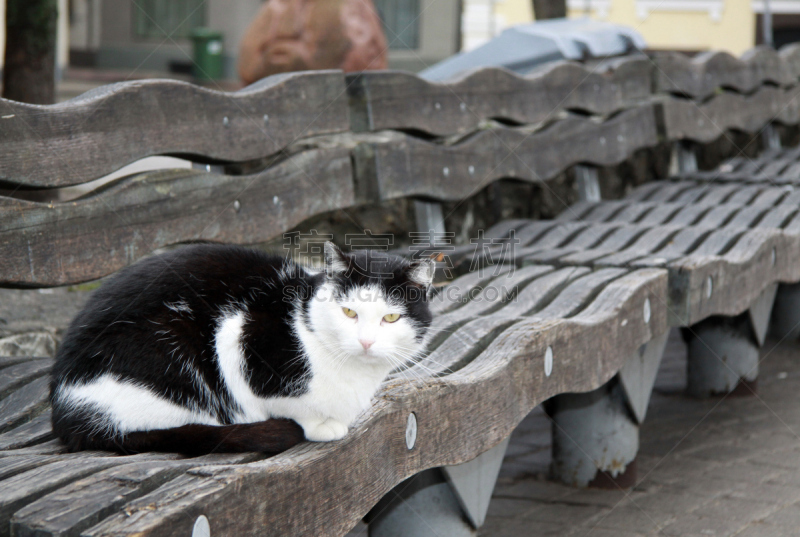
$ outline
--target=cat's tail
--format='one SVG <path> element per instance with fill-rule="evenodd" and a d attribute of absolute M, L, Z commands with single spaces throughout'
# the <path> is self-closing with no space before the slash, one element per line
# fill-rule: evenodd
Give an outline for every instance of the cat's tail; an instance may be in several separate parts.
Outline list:
<path fill-rule="evenodd" d="M 286 419 L 272 419 L 263 422 L 217 426 L 211 425 L 191 424 L 169 429 L 129 432 L 123 435 L 108 435 L 87 433 L 79 434 L 63 434 L 59 435 L 72 451 L 85 450 L 109 450 L 127 454 L 147 452 L 172 452 L 192 456 L 214 453 L 257 452 L 276 454 L 286 450 L 304 440 L 303 430 L 296 422 Z"/>

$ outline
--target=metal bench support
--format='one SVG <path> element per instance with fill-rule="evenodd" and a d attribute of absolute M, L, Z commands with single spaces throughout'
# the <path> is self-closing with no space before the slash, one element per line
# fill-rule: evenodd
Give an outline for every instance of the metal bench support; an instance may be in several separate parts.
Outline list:
<path fill-rule="evenodd" d="M 778 285 L 774 284 L 766 288 L 745 314 L 735 317 L 712 317 L 697 324 L 686 330 L 688 349 L 687 390 L 690 395 L 703 398 L 718 395 L 730 394 L 735 395 L 751 395 L 755 392 L 758 374 L 759 348 L 764 343 Z"/>
<path fill-rule="evenodd" d="M 677 141 L 673 143 L 670 159 L 669 170 L 668 172 L 670 176 L 673 176 L 696 172 L 698 168 L 696 155 L 693 149 L 689 143 L 681 141 Z"/>
<path fill-rule="evenodd" d="M 575 168 L 576 186 L 578 193 L 578 197 L 579 201 L 597 202 L 601 201 L 601 195 L 598 176 L 598 172 L 597 168 L 578 164 Z"/>
<path fill-rule="evenodd" d="M 440 535 L 450 537 L 471 537 L 477 535 L 477 528 L 483 524 L 495 484 L 508 443 L 508 438 L 471 461 L 463 464 L 427 470 L 401 483 L 382 499 L 367 517 L 370 537 L 412 537 L 422 535 Z"/>
<path fill-rule="evenodd" d="M 626 488 L 633 486 L 636 481 L 636 460 L 639 444 L 639 425 L 644 419 L 652 388 L 667 338 L 666 333 L 642 346 L 626 363 L 620 374 L 600 388 L 588 393 L 558 395 L 549 401 L 549 409 L 553 422 L 553 455 L 552 472 L 554 479 L 575 487 Z"/>
<path fill-rule="evenodd" d="M 773 123 L 769 123 L 763 128 L 761 132 L 762 142 L 765 149 L 780 149 L 782 144 L 779 133 L 775 128 Z"/>

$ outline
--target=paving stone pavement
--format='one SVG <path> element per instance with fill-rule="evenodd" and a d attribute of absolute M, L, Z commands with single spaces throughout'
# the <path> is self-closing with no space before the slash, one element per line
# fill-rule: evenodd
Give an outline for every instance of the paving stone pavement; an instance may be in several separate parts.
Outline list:
<path fill-rule="evenodd" d="M 800 366 L 800 344 L 768 340 L 763 349 L 757 396 L 703 400 L 692 399 L 683 394 L 686 383 L 686 348 L 677 330 L 671 334 L 645 421 L 640 431 L 639 482 L 632 490 L 578 490 L 546 480 L 550 457 L 550 421 L 538 407 L 514 432 L 480 536 L 490 537 L 532 536 L 641 537 L 650 536 L 715 537 L 788 537 L 800 535 Z"/>
<path fill-rule="evenodd" d="M 641 537 L 650 536 L 713 537 L 800 537 L 800 343 L 768 340 L 762 351 L 757 396 L 697 400 L 684 395 L 686 376 L 686 349 L 677 329 L 670 336 L 645 421 L 640 431 L 639 482 L 632 490 L 578 490 L 547 480 L 551 445 L 550 421 L 538 406 L 513 433 L 483 528 L 479 532 L 480 537 Z M 347 537 L 367 536 L 367 527 L 360 523 Z"/>

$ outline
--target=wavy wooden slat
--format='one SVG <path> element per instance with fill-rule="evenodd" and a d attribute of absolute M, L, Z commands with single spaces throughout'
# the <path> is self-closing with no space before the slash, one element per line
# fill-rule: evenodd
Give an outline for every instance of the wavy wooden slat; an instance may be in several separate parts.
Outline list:
<path fill-rule="evenodd" d="M 662 270 L 639 270 L 613 281 L 580 313 L 567 319 L 522 319 L 499 334 L 477 358 L 453 374 L 441 378 L 388 383 L 370 412 L 364 415 L 344 440 L 330 444 L 302 445 L 276 457 L 247 465 L 208 467 L 195 470 L 124 506 L 124 514 L 116 514 L 81 534 L 88 537 L 132 535 L 151 536 L 190 534 L 195 517 L 202 514 L 209 519 L 212 535 L 250 535 L 256 527 L 261 535 L 343 535 L 390 489 L 405 478 L 427 468 L 467 462 L 504 439 L 535 405 L 558 393 L 592 390 L 608 381 L 639 346 L 667 330 L 666 309 L 657 298 L 666 294 L 666 272 Z M 406 422 L 411 411 L 417 416 L 418 432 L 415 447 L 409 451 L 405 439 Z M 544 358 L 546 348 L 551 347 L 555 358 L 552 374 L 545 375 Z M 241 494 L 245 491 L 282 491 L 265 502 L 263 494 Z M 643 308 L 647 298 L 654 309 L 648 324 L 644 319 Z"/>
<path fill-rule="evenodd" d="M 225 93 L 178 81 L 160 80 L 133 81 L 104 86 L 58 105 L 40 106 L 0 100 L 0 180 L 29 186 L 50 187 L 73 185 L 99 178 L 141 158 L 154 155 L 201 156 L 205 159 L 224 161 L 244 161 L 262 158 L 280 151 L 299 138 L 349 130 L 349 123 L 343 73 L 337 71 L 312 71 L 271 76 L 237 92 Z"/>
<path fill-rule="evenodd" d="M 800 80 L 800 44 L 796 43 L 792 43 L 783 46 L 779 51 L 780 56 L 785 63 L 789 74 L 793 79 L 795 81 Z"/>
<path fill-rule="evenodd" d="M 14 512 L 10 522 L 12 535 L 35 535 L 41 537 L 55 537 L 67 535 L 77 535 L 82 530 L 94 525 L 107 516 L 119 511 L 119 507 L 180 475 L 188 469 L 214 464 L 238 464 L 263 458 L 263 454 L 253 453 L 237 454 L 217 454 L 190 459 L 180 460 L 164 456 L 161 460 L 149 460 L 131 463 L 109 468 L 61 487 Z"/>
<path fill-rule="evenodd" d="M 558 111 L 576 110 L 605 115 L 648 98 L 650 94 L 652 64 L 645 56 L 633 56 L 604 63 L 590 70 L 575 62 L 557 62 L 548 64 L 534 73 L 523 77 L 501 68 L 483 68 L 460 75 L 455 79 L 440 83 L 432 83 L 410 73 L 390 71 L 366 72 L 348 76 L 347 82 L 353 128 L 357 132 L 390 129 L 418 130 L 437 135 L 444 135 L 476 129 L 486 119 L 498 119 L 524 124 L 537 123 L 552 118 Z"/>
<path fill-rule="evenodd" d="M 411 196 L 421 196 L 444 200 L 460 200 L 473 194 L 497 179 L 510 178 L 531 182 L 547 181 L 575 164 L 584 163 L 603 166 L 621 163 L 638 149 L 654 146 L 658 141 L 655 116 L 651 106 L 629 109 L 604 122 L 598 122 L 583 117 L 571 116 L 539 131 L 531 133 L 520 129 L 496 128 L 479 132 L 454 145 L 436 144 L 399 133 L 384 137 L 387 141 L 359 143 L 355 149 L 356 180 L 360 187 L 361 196 L 367 200 L 386 200 Z"/>
<path fill-rule="evenodd" d="M 688 181 L 697 181 L 717 183 L 761 183 L 775 185 L 790 185 L 800 183 L 800 148 L 786 148 L 775 151 L 766 151 L 757 158 L 744 160 L 740 158 L 731 159 L 719 165 L 717 169 L 687 173 L 673 178 L 673 180 Z"/>
<path fill-rule="evenodd" d="M 160 247 L 182 242 L 203 240 L 233 243 L 256 243 L 274 237 L 316 214 L 350 206 L 354 204 L 350 155 L 347 149 L 314 149 L 297 154 L 259 173 L 242 176 L 228 176 L 190 170 L 175 170 L 147 173 L 123 180 L 77 201 L 52 204 L 45 204 L 0 197 L 0 284 L 20 286 L 54 286 L 94 279 L 111 273 Z"/>
<path fill-rule="evenodd" d="M 724 92 L 701 104 L 686 99 L 667 97 L 663 101 L 666 135 L 669 140 L 688 140 L 704 143 L 708 143 L 722 136 L 726 130 L 737 130 L 749 133 L 758 133 L 768 124 L 774 121 L 789 125 L 796 125 L 800 120 L 800 87 L 788 88 L 763 87 L 750 96 Z"/>
<path fill-rule="evenodd" d="M 721 88 L 734 90 L 743 93 L 751 93 L 766 82 L 784 86 L 796 82 L 797 77 L 793 75 L 785 60 L 773 49 L 766 47 L 757 47 L 744 53 L 740 60 L 725 51 L 710 51 L 701 53 L 691 58 L 685 54 L 677 52 L 657 53 L 653 59 L 655 66 L 655 88 L 656 92 L 679 94 L 702 100 L 712 95 Z"/>

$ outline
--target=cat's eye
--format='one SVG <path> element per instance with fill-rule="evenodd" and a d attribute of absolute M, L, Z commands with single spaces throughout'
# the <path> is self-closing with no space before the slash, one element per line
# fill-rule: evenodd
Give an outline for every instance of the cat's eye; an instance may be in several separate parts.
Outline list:
<path fill-rule="evenodd" d="M 391 323 L 395 322 L 400 318 L 400 314 L 394 313 L 390 314 L 388 314 L 383 317 L 383 320 L 389 323 Z"/>
<path fill-rule="evenodd" d="M 351 318 L 357 318 L 357 314 L 354 310 L 344 307 L 342 309 L 345 314 L 346 315 Z"/>

